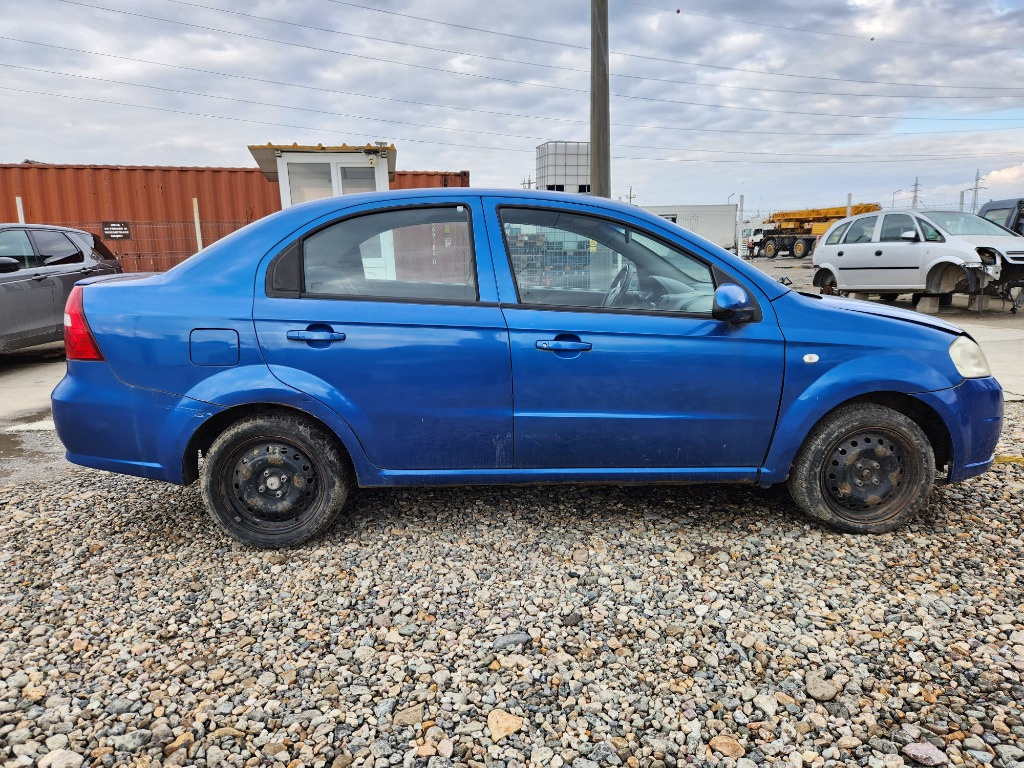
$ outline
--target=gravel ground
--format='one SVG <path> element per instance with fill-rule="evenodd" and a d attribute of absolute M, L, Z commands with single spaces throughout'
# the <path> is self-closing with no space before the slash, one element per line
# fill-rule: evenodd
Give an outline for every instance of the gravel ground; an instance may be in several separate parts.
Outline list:
<path fill-rule="evenodd" d="M 0 766 L 274 765 L 291 766 L 573 766 L 775 765 L 790 766 L 945 764 L 1024 766 L 1024 464 L 1010 460 L 962 486 L 936 489 L 926 515 L 900 533 L 862 538 L 822 532 L 798 515 L 779 492 L 732 487 L 516 488 L 363 491 L 328 537 L 305 548 L 283 552 L 254 551 L 228 540 L 206 516 L 197 490 L 67 467 L 6 484 L 0 521 Z M 1001 454 L 1019 457 L 1024 449 L 1024 404 L 1010 404 Z"/>

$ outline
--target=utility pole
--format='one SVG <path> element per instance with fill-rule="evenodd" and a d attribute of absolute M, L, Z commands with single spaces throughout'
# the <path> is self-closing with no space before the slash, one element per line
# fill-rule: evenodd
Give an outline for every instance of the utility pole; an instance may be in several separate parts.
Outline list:
<path fill-rule="evenodd" d="M 976 169 L 976 175 L 973 189 L 973 193 L 971 210 L 972 214 L 977 212 L 978 192 L 982 187 L 979 186 L 981 180 L 980 173 L 980 169 Z"/>
<path fill-rule="evenodd" d="M 591 195 L 611 198 L 610 155 L 609 59 L 608 26 L 608 0 L 591 0 L 591 93 L 590 116 L 590 173 Z"/>
<path fill-rule="evenodd" d="M 912 209 L 916 209 L 918 205 L 919 193 L 919 182 L 918 177 L 915 177 L 915 181 L 912 190 L 913 194 L 912 203 Z"/>
<path fill-rule="evenodd" d="M 629 204 L 632 204 L 636 196 L 633 193 L 633 188 L 631 184 L 629 187 L 629 191 L 627 199 Z"/>

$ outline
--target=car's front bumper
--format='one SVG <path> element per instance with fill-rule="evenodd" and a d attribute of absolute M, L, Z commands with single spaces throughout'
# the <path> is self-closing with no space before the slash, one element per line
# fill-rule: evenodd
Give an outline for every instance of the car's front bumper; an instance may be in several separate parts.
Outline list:
<path fill-rule="evenodd" d="M 949 430 L 952 446 L 952 457 L 944 483 L 954 483 L 986 472 L 993 463 L 997 443 L 1002 429 L 1003 413 L 1003 393 L 1001 387 L 994 377 L 965 379 L 958 386 L 940 391 L 919 394 L 916 396 L 934 409 L 942 418 Z"/>

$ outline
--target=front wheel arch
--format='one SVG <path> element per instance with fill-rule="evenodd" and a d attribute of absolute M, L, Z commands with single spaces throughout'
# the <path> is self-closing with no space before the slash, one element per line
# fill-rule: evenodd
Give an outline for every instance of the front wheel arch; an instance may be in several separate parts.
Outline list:
<path fill-rule="evenodd" d="M 916 515 L 926 504 L 936 476 L 934 451 L 926 433 L 912 418 L 885 406 L 863 402 L 846 404 L 829 412 L 807 435 L 793 462 L 788 483 L 792 499 L 805 514 L 836 530 L 853 533 L 884 533 L 899 527 Z"/>

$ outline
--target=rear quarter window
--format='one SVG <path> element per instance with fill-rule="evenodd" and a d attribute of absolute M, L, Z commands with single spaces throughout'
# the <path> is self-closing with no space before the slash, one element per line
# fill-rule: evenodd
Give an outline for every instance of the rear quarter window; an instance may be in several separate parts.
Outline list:
<path fill-rule="evenodd" d="M 828 236 L 825 242 L 826 245 L 834 245 L 839 243 L 843 235 L 849 227 L 851 222 L 845 222 L 838 225 Z"/>

